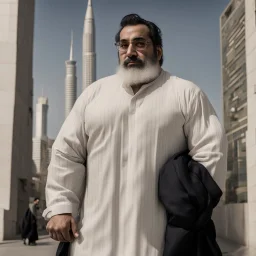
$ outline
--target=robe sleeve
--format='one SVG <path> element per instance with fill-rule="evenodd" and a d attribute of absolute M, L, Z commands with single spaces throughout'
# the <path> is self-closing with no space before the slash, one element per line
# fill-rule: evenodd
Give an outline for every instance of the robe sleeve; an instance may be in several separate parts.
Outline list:
<path fill-rule="evenodd" d="M 196 161 L 204 165 L 224 193 L 225 189 L 225 185 L 227 168 L 227 140 L 225 132 L 217 116 L 213 107 L 205 94 L 200 90 L 195 90 L 187 105 L 187 112 L 185 116 L 184 132 L 187 139 L 188 148 L 190 152 L 191 157 Z"/>
<path fill-rule="evenodd" d="M 84 128 L 84 112 L 85 106 L 84 97 L 80 96 L 77 100 L 61 128 L 59 133 L 53 145 L 51 159 L 48 169 L 48 173 L 45 191 L 47 208 L 43 211 L 43 216 L 46 220 L 55 215 L 66 213 L 71 213 L 73 217 L 77 217 L 79 211 L 81 198 L 84 196 L 85 186 L 85 171 L 87 137 Z"/>

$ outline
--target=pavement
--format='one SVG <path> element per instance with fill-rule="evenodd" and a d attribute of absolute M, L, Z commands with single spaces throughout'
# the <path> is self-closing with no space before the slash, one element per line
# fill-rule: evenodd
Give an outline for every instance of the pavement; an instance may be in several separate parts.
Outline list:
<path fill-rule="evenodd" d="M 55 256 L 58 243 L 51 239 L 48 235 L 43 235 L 45 236 L 40 236 L 36 246 L 30 246 L 24 245 L 22 240 L 11 240 L 0 242 L 0 256 Z"/>
<path fill-rule="evenodd" d="M 47 235 L 41 235 L 37 242 L 37 246 L 27 246 L 23 244 L 23 241 L 19 240 L 13 240 L 0 242 L 0 256 L 55 256 L 56 250 L 59 243 L 53 240 Z M 218 238 L 217 241 L 223 253 L 223 256 L 256 256 L 256 249 L 251 249 L 244 246 L 239 245 L 224 239 Z"/>
<path fill-rule="evenodd" d="M 217 241 L 222 251 L 223 255 L 224 256 L 256 256 L 256 249 L 249 248 L 245 246 L 237 244 L 228 240 L 220 238 L 217 238 Z"/>

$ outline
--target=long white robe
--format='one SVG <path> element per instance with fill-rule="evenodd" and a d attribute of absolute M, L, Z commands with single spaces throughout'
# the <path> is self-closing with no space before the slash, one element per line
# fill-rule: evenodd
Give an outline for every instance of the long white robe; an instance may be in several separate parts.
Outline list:
<path fill-rule="evenodd" d="M 158 174 L 161 167 L 171 155 L 188 147 L 193 159 L 203 164 L 208 170 L 222 189 L 224 189 L 226 168 L 226 136 L 211 104 L 201 89 L 191 82 L 171 75 L 162 69 L 160 76 L 154 81 L 144 86 L 134 95 L 131 88 L 123 86 L 118 76 L 114 75 L 97 81 L 91 85 L 81 94 L 63 125 L 53 146 L 46 187 L 47 208 L 42 215 L 47 219 L 54 215 L 62 213 L 72 213 L 75 218 L 81 210 L 78 226 L 80 234 L 79 238 L 72 244 L 70 255 L 79 256 L 161 256 L 162 252 L 166 222 L 165 212 L 158 200 L 157 192 Z"/>

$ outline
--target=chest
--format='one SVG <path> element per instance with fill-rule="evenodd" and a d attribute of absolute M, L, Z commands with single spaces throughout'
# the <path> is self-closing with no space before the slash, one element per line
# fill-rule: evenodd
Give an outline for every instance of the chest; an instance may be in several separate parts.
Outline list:
<path fill-rule="evenodd" d="M 139 92 L 135 95 L 130 95 L 122 91 L 122 89 L 111 92 L 103 90 L 87 107 L 85 111 L 85 124 L 86 134 L 90 137 L 101 134 L 120 132 L 125 129 L 132 129 L 139 134 L 143 134 L 146 129 L 151 131 L 152 135 L 161 132 L 171 134 L 176 128 L 182 128 L 184 121 L 183 115 L 180 110 L 179 101 L 176 96 L 171 90 L 167 90 L 162 87 L 148 89 L 143 92 Z"/>

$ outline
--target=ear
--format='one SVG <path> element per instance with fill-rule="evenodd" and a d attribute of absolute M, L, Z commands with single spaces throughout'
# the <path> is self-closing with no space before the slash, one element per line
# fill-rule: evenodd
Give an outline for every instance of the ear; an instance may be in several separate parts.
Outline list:
<path fill-rule="evenodd" d="M 159 46 L 157 46 L 157 56 L 158 62 L 160 60 L 163 54 L 163 51 L 161 47 Z"/>

